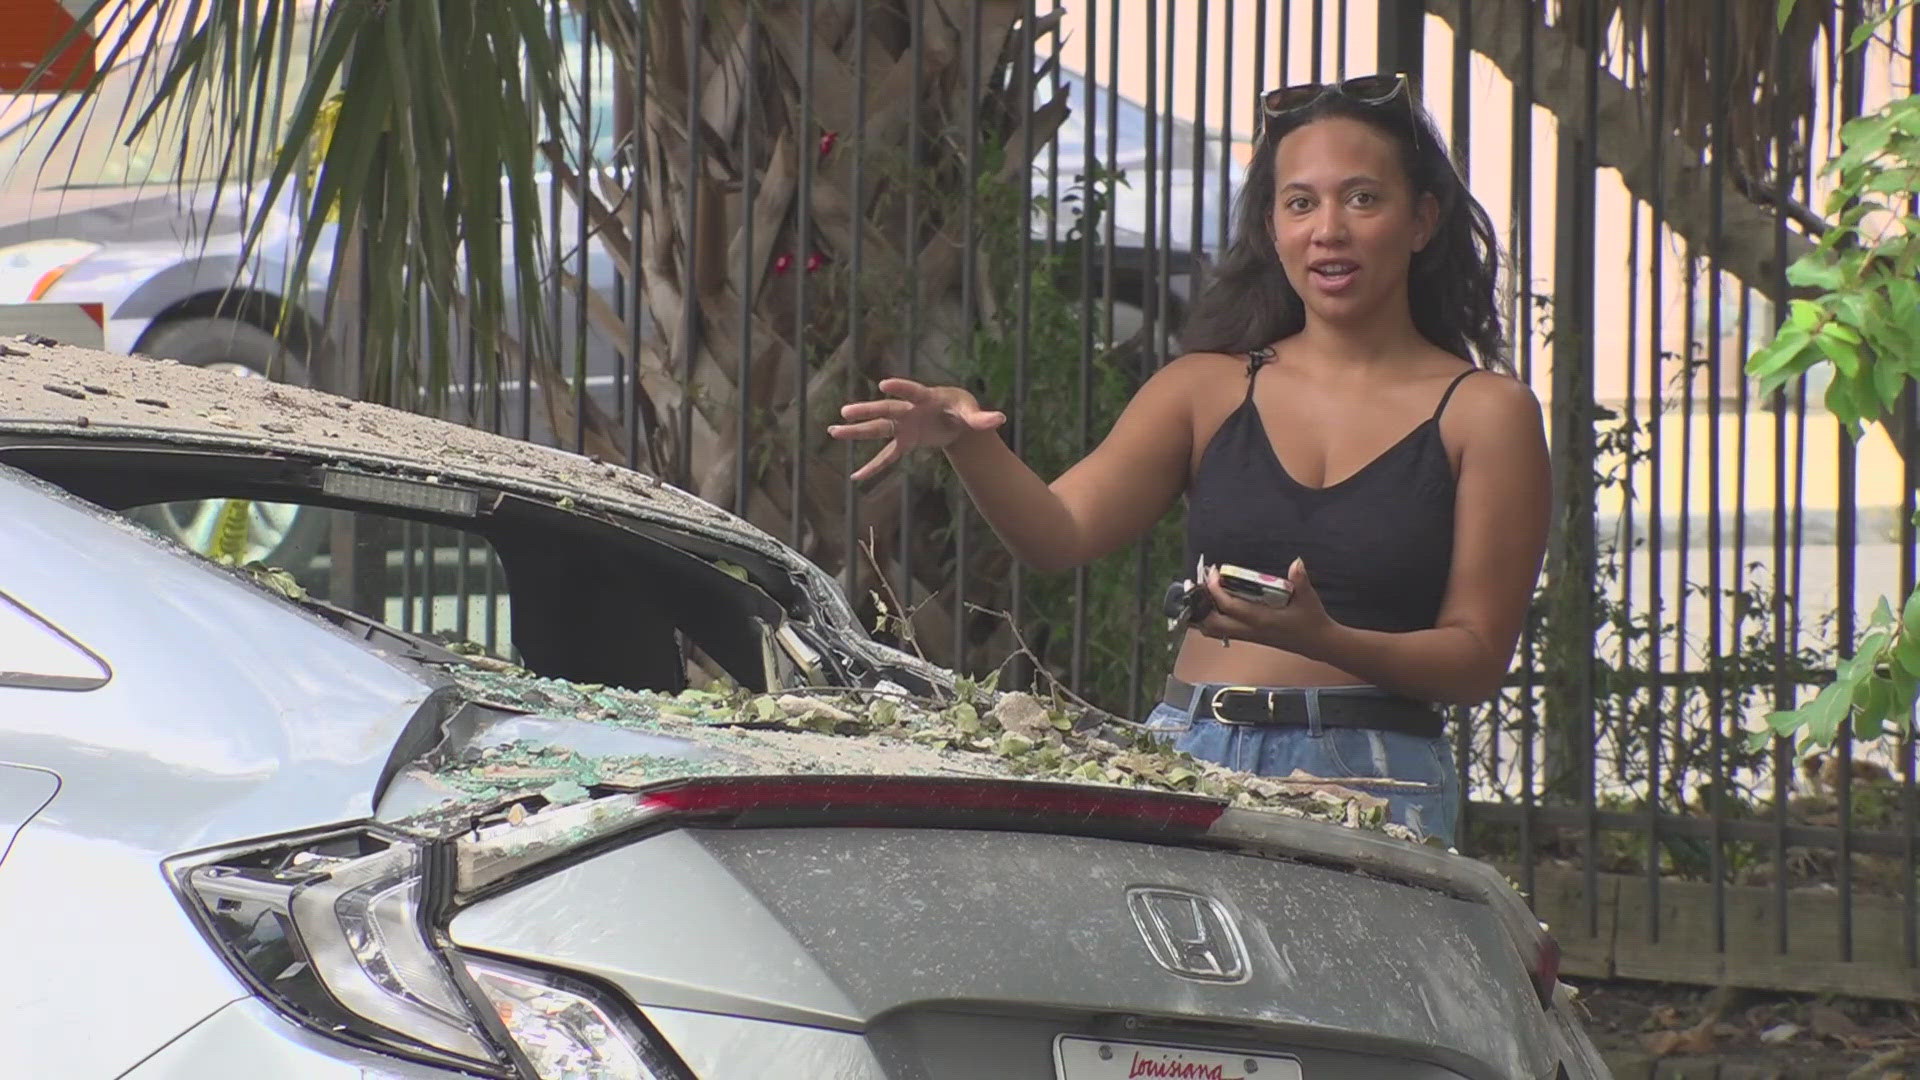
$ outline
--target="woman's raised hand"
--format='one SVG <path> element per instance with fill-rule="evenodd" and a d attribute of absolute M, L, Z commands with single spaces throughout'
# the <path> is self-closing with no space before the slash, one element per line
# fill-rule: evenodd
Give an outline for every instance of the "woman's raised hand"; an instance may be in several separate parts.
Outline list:
<path fill-rule="evenodd" d="M 863 480 L 899 460 L 907 451 L 922 448 L 943 449 L 968 432 L 993 430 L 1007 422 L 1004 412 L 983 410 L 971 392 L 951 386 L 930 387 L 904 378 L 881 379 L 877 388 L 886 398 L 845 404 L 840 411 L 846 423 L 828 426 L 830 437 L 842 440 L 889 440 L 876 455 L 852 474 L 854 481 Z"/>

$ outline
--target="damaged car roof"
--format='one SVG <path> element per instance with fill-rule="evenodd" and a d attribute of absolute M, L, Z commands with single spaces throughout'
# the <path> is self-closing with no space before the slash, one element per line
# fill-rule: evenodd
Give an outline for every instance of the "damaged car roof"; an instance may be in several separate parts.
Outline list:
<path fill-rule="evenodd" d="M 0 339 L 0 431 L 112 437 L 167 437 L 196 444 L 347 458 L 415 470 L 426 466 L 516 488 L 587 498 L 647 515 L 662 514 L 726 528 L 772 544 L 771 538 L 741 519 L 650 475 L 576 454 L 373 403 L 352 400 L 316 390 L 145 357 L 119 355 L 26 337 Z"/>

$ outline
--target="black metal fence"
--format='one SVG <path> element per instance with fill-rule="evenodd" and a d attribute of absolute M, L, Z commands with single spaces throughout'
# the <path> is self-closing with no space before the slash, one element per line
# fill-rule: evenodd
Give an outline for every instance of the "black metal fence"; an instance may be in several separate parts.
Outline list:
<path fill-rule="evenodd" d="M 1512 679 L 1496 701 L 1453 718 L 1460 770 L 1472 795 L 1462 847 L 1507 866 L 1564 940 L 1572 972 L 1913 997 L 1920 993 L 1913 743 L 1905 733 L 1802 762 L 1785 742 L 1748 743 L 1769 709 L 1794 705 L 1849 653 L 1864 604 L 1914 587 L 1915 423 L 1855 443 L 1825 415 L 1815 383 L 1760 400 L 1741 376 L 1742 360 L 1775 326 L 1789 261 L 1806 246 L 1836 123 L 1914 85 L 1920 61 L 1880 48 L 1835 55 L 1862 15 L 1856 3 L 1803 1 L 1786 34 L 1773 34 L 1774 0 L 1110 0 L 1051 12 L 1018 2 L 643 3 L 618 27 L 555 18 L 577 66 L 546 225 L 552 269 L 553 379 L 528 366 L 504 385 L 485 385 L 471 364 L 454 408 L 474 423 L 647 467 L 748 517 L 835 570 L 888 634 L 951 666 L 1061 686 L 1138 717 L 1172 655 L 1154 612 L 1160 587 L 1178 572 L 1177 522 L 1166 523 L 1129 552 L 1070 575 L 1034 575 L 1009 561 L 937 461 L 916 461 L 861 490 L 847 480 L 855 454 L 824 438 L 833 411 L 886 374 L 963 382 L 1012 417 L 1005 436 L 1038 469 L 1056 472 L 1092 446 L 1138 383 L 1177 350 L 1187 302 L 1227 239 L 1228 212 L 1255 130 L 1258 90 L 1378 70 L 1412 73 L 1509 247 L 1505 291 L 1517 371 L 1549 405 L 1558 502 L 1551 557 Z"/>

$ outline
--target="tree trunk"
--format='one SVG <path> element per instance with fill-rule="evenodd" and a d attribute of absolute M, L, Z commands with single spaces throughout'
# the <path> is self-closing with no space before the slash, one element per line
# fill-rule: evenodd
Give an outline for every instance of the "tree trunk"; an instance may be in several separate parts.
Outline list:
<path fill-rule="evenodd" d="M 721 505 L 736 505 L 741 425 L 753 460 L 742 505 L 749 520 L 796 542 L 812 560 L 866 583 L 871 564 L 846 543 L 845 453 L 823 430 L 850 394 L 870 395 L 878 378 L 902 369 L 909 350 L 928 377 L 962 379 L 970 373 L 964 349 L 980 319 L 962 309 L 962 276 L 979 237 L 963 233 L 963 209 L 972 192 L 965 149 L 969 110 L 974 110 L 982 185 L 1025 185 L 1023 121 L 1033 129 L 1032 146 L 1044 146 L 1067 113 L 1064 100 L 1036 108 L 1009 71 L 1034 59 L 1016 0 L 921 0 L 920 94 L 913 90 L 912 0 L 816 0 L 810 38 L 798 0 L 648 0 L 644 12 L 595 29 L 616 58 L 617 84 L 631 85 L 637 65 L 646 75 L 633 189 L 583 179 L 555 145 L 545 148 L 557 179 L 578 200 L 621 275 L 640 274 L 644 311 L 656 333 L 642 340 L 632 403 L 655 426 L 643 466 Z M 922 597 L 917 635 L 936 654 L 965 662 L 964 643 L 953 643 L 952 546 L 934 539 L 945 522 L 922 513 L 912 561 Z M 855 494 L 857 521 L 874 525 L 874 563 L 895 566 L 903 482 L 892 475 Z M 627 457 L 617 422 L 589 402 L 585 424 L 588 451 L 618 462 Z M 584 300 L 594 332 L 624 352 L 632 339 L 626 320 L 607 299 L 587 290 Z M 573 396 L 545 392 L 556 430 L 571 430 Z M 1001 553 L 977 543 L 969 576 L 978 583 Z M 907 283 L 918 283 L 917 337 L 907 340 Z M 565 387 L 559 368 L 534 361 L 536 379 Z M 906 219 L 907 184 L 917 184 L 916 221 Z M 751 347 L 750 386 L 739 385 L 741 359 Z M 1052 20 L 1039 20 L 1033 38 L 1052 30 Z M 919 144 L 907 145 L 917 112 Z M 811 44 L 812 87 L 804 88 Z M 977 82 L 965 65 L 978 56 Z"/>

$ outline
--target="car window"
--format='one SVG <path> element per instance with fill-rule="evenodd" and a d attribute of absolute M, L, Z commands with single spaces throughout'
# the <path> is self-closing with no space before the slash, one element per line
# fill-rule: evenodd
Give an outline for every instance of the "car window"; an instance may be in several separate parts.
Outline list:
<path fill-rule="evenodd" d="M 104 660 L 70 635 L 4 592 L 0 592 L 0 686 L 56 690 L 92 690 L 104 685 L 110 680 L 110 671 Z"/>
<path fill-rule="evenodd" d="M 339 482 L 357 501 L 378 500 L 374 509 L 217 497 L 122 506 L 120 512 L 210 559 L 248 569 L 259 582 L 315 609 L 353 634 L 404 650 L 411 638 L 488 663 L 511 665 L 539 675 L 645 690 L 675 691 L 721 680 L 760 690 L 769 683 L 767 642 L 784 618 L 778 604 L 725 568 L 653 539 L 537 501 L 515 500 L 479 513 L 480 493 L 454 485 L 428 485 L 355 472 Z"/>
<path fill-rule="evenodd" d="M 369 512 L 244 499 L 207 499 L 164 502 L 128 508 L 127 515 L 198 553 L 220 561 L 280 574 L 307 596 L 365 615 L 387 626 L 441 641 L 459 650 L 515 660 L 510 640 L 511 600 L 498 555 L 484 537 L 462 530 Z"/>

